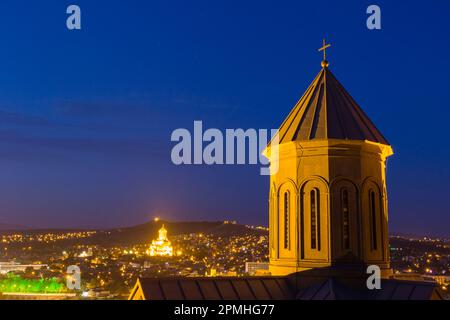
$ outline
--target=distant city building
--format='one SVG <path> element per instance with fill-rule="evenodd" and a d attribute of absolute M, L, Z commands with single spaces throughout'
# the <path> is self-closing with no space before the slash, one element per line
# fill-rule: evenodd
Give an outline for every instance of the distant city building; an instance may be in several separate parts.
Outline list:
<path fill-rule="evenodd" d="M 92 248 L 88 248 L 88 250 L 86 251 L 81 252 L 78 256 L 80 258 L 92 257 L 93 255 L 93 253 Z"/>
<path fill-rule="evenodd" d="M 211 268 L 208 274 L 207 272 L 206 275 L 208 277 L 235 277 L 237 276 L 237 272 L 236 271 L 218 270 L 215 268 Z"/>
<path fill-rule="evenodd" d="M 167 235 L 167 231 L 163 225 L 161 229 L 158 232 L 158 238 L 155 240 L 153 240 L 147 253 L 151 256 L 172 256 L 173 254 L 173 249 L 170 241 L 168 240 Z"/>
<path fill-rule="evenodd" d="M 250 275 L 264 274 L 268 272 L 269 270 L 269 263 L 267 262 L 246 262 L 245 265 L 245 272 Z"/>

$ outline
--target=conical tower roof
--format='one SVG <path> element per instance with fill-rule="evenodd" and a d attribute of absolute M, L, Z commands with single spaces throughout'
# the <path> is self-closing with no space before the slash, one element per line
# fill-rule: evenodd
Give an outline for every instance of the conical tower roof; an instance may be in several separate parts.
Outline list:
<path fill-rule="evenodd" d="M 387 145 L 390 145 L 381 133 L 327 67 L 328 63 L 323 63 L 323 67 L 311 84 L 279 128 L 279 144 L 292 141 L 302 141 L 326 139 L 365 140 Z"/>

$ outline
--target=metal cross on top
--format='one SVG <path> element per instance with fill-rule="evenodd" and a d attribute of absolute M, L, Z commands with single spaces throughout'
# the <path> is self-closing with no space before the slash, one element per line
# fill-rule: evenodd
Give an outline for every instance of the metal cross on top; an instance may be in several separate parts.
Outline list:
<path fill-rule="evenodd" d="M 323 46 L 317 50 L 319 51 L 323 51 L 323 61 L 326 61 L 326 49 L 330 47 L 331 45 L 332 44 L 327 44 L 325 39 L 323 39 Z"/>

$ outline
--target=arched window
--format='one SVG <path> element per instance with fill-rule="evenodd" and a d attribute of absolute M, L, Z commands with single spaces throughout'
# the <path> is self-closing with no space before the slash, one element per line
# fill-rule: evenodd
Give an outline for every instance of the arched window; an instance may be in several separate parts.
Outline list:
<path fill-rule="evenodd" d="M 342 223 L 342 241 L 343 249 L 346 250 L 350 249 L 350 235 L 349 214 L 349 201 L 348 190 L 346 189 L 342 189 L 341 194 L 341 201 Z"/>
<path fill-rule="evenodd" d="M 316 249 L 320 251 L 320 194 L 318 189 L 313 189 L 310 193 L 310 205 L 311 211 L 310 209 L 311 216 L 310 218 L 311 222 L 310 227 L 311 225 L 311 249 Z"/>
<path fill-rule="evenodd" d="M 369 194 L 369 209 L 371 228 L 371 246 L 372 250 L 377 250 L 377 236 L 376 215 L 376 196 L 374 191 L 370 189 Z"/>
<path fill-rule="evenodd" d="M 290 247 L 290 238 L 289 236 L 290 230 L 289 226 L 290 222 L 290 213 L 289 192 L 285 192 L 284 195 L 284 249 L 289 249 Z"/>

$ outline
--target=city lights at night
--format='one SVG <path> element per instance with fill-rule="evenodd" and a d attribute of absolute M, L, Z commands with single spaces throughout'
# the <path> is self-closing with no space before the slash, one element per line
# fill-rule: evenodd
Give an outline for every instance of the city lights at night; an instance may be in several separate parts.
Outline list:
<path fill-rule="evenodd" d="M 144 315 L 153 319 L 279 319 L 305 318 L 307 309 L 323 317 L 396 317 L 385 306 L 394 306 L 405 318 L 434 299 L 433 312 L 450 301 L 450 151 L 448 137 L 450 113 L 450 80 L 449 1 L 315 1 L 160 1 L 115 0 L 33 1 L 1 1 L 0 100 L 0 306 L 15 316 L 95 317 L 90 307 L 128 318 Z M 389 301 L 410 301 L 397 306 Z M 62 313 L 52 306 L 62 306 Z"/>

